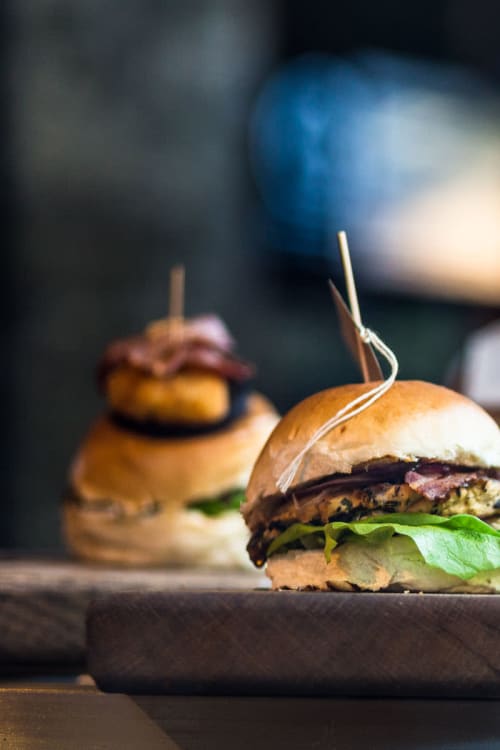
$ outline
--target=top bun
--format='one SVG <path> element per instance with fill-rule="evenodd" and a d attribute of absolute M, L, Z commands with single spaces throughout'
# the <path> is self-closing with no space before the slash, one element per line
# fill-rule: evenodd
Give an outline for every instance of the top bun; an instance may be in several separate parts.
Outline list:
<path fill-rule="evenodd" d="M 389 391 L 360 414 L 331 430 L 308 451 L 301 462 L 290 489 L 332 474 L 341 473 L 349 474 L 358 465 L 381 459 L 412 461 L 425 458 L 464 466 L 487 467 L 500 467 L 500 430 L 491 417 L 473 401 L 447 388 L 421 381 L 396 381 Z M 326 390 L 310 396 L 290 410 L 280 421 L 270 436 L 255 465 L 247 490 L 247 502 L 244 508 L 245 515 L 261 498 L 278 494 L 277 482 L 279 477 L 322 425 L 350 402 L 372 388 L 374 383 L 347 385 Z"/>

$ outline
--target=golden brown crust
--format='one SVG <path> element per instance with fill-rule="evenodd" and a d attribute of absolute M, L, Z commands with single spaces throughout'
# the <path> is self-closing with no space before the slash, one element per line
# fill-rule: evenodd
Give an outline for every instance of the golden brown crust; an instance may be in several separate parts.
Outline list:
<path fill-rule="evenodd" d="M 250 567 L 245 548 L 248 534 L 240 514 L 234 510 L 212 519 L 197 511 L 184 508 L 191 501 L 210 497 L 245 486 L 255 458 L 279 418 L 271 404 L 260 394 L 254 393 L 249 398 L 247 413 L 222 430 L 196 437 L 178 438 L 161 438 L 147 437 L 117 426 L 110 418 L 103 416 L 97 420 L 78 451 L 69 473 L 71 493 L 63 508 L 63 532 L 69 549 L 84 559 L 123 565 L 196 565 L 216 567 Z"/>
<path fill-rule="evenodd" d="M 486 412 L 468 398 L 446 388 L 422 381 L 397 381 L 389 391 L 364 412 L 334 429 L 314 445 L 304 458 L 292 484 L 292 488 L 331 474 L 351 472 L 354 466 L 381 459 L 414 461 L 423 458 L 468 466 L 500 467 L 500 430 Z M 297 405 L 282 418 L 264 447 L 253 470 L 247 490 L 247 502 L 242 510 L 247 514 L 263 498 L 277 494 L 277 480 L 319 427 L 348 403 L 371 388 L 374 384 L 353 384 L 325 390 L 306 399 Z"/>
<path fill-rule="evenodd" d="M 138 434 L 118 426 L 107 415 L 98 419 L 81 445 L 70 469 L 69 484 L 80 497 L 91 500 L 115 500 L 139 506 L 152 500 L 167 503 L 173 507 L 180 507 L 193 500 L 220 494 L 236 487 L 244 487 L 259 451 L 279 418 L 269 401 L 259 394 L 250 395 L 247 413 L 221 430 L 200 436 L 181 438 L 156 438 Z"/>
<path fill-rule="evenodd" d="M 167 423 L 186 424 L 208 424 L 222 421 L 228 414 L 230 406 L 230 395 L 227 381 L 215 373 L 194 369 L 186 369 L 165 379 L 144 372 L 125 363 L 111 371 L 106 379 L 105 386 L 106 395 L 109 406 L 114 412 L 138 420 L 150 420 Z"/>

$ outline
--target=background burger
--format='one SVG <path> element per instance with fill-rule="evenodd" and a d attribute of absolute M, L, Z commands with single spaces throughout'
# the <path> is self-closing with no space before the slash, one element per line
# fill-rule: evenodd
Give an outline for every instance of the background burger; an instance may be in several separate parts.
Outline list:
<path fill-rule="evenodd" d="M 277 490 L 278 479 L 320 426 L 351 401 L 372 388 L 374 384 L 349 385 L 320 392 L 297 405 L 276 426 L 257 461 L 249 483 L 243 513 L 252 535 L 248 548 L 251 559 L 259 566 L 266 564 L 274 588 L 356 591 L 500 592 L 500 514 L 500 431 L 492 419 L 471 400 L 443 387 L 416 381 L 396 381 L 390 390 L 366 410 L 329 432 L 305 454 L 291 486 L 284 495 Z"/>
<path fill-rule="evenodd" d="M 149 326 L 143 334 L 111 343 L 99 366 L 98 379 L 109 409 L 95 422 L 72 462 L 63 509 L 63 526 L 67 544 L 74 553 L 87 560 L 134 565 L 167 564 L 177 565 L 248 566 L 245 548 L 249 536 L 239 510 L 248 478 L 255 459 L 278 419 L 272 405 L 263 397 L 248 388 L 254 369 L 233 354 L 234 343 L 222 322 L 213 315 L 186 320 L 161 320 Z"/>

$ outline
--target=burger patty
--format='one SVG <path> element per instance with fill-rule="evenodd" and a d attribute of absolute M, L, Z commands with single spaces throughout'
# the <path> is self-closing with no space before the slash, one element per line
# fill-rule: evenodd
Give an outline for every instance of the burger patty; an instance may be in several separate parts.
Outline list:
<path fill-rule="evenodd" d="M 398 462 L 367 467 L 348 476 L 326 478 L 315 485 L 299 488 L 292 492 L 265 500 L 247 513 L 247 521 L 253 533 L 248 546 L 249 555 L 256 565 L 264 564 L 267 549 L 272 540 L 293 523 L 317 523 L 323 525 L 330 521 L 351 521 L 374 515 L 399 512 L 434 513 L 446 516 L 467 512 L 496 526 L 500 520 L 500 473 L 495 470 L 486 470 L 433 463 L 410 464 Z M 385 471 L 388 481 L 381 481 L 381 469 Z"/>
<path fill-rule="evenodd" d="M 64 494 L 63 503 L 75 505 L 82 511 L 93 513 L 100 513 L 107 516 L 109 520 L 122 521 L 127 521 L 150 517 L 164 512 L 170 503 L 151 498 L 139 501 L 125 499 L 85 498 L 77 490 L 70 486 Z M 209 517 L 216 517 L 228 512 L 238 513 L 241 503 L 244 498 L 244 489 L 237 487 L 210 497 L 203 497 L 194 499 L 179 506 L 179 510 L 197 512 Z"/>
<path fill-rule="evenodd" d="M 127 499 L 88 498 L 80 494 L 77 490 L 70 486 L 63 495 L 63 503 L 74 505 L 82 511 L 93 513 L 99 513 L 107 517 L 111 520 L 120 521 L 128 521 L 137 519 L 150 517 L 161 513 L 164 508 L 163 503 L 155 499 L 151 499 L 143 500 L 138 502 L 133 500 Z"/>

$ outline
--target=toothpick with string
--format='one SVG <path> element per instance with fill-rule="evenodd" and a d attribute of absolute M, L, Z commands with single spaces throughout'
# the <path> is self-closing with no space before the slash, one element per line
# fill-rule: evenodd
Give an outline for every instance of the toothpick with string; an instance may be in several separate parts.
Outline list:
<path fill-rule="evenodd" d="M 332 430 L 358 415 L 371 406 L 391 388 L 397 377 L 399 365 L 396 356 L 375 332 L 366 327 L 362 323 L 345 232 L 339 232 L 338 237 L 351 311 L 350 312 L 334 284 L 330 282 L 333 299 L 337 307 L 343 335 L 359 361 L 365 383 L 375 380 L 381 381 L 369 387 L 327 419 L 314 433 L 298 453 L 294 456 L 276 481 L 276 486 L 282 493 L 286 493 L 299 472 L 298 480 L 300 483 L 300 468 L 303 460 L 309 450 L 320 440 Z M 384 358 L 390 367 L 390 374 L 384 379 L 375 351 Z"/>
<path fill-rule="evenodd" d="M 330 291 L 337 311 L 341 333 L 350 351 L 360 368 L 364 382 L 378 381 L 383 380 L 383 374 L 378 360 L 370 343 L 363 340 L 361 333 L 364 329 L 362 322 L 346 234 L 343 230 L 337 236 L 348 296 L 350 311 L 346 305 L 340 293 L 333 282 L 329 280 Z"/>

